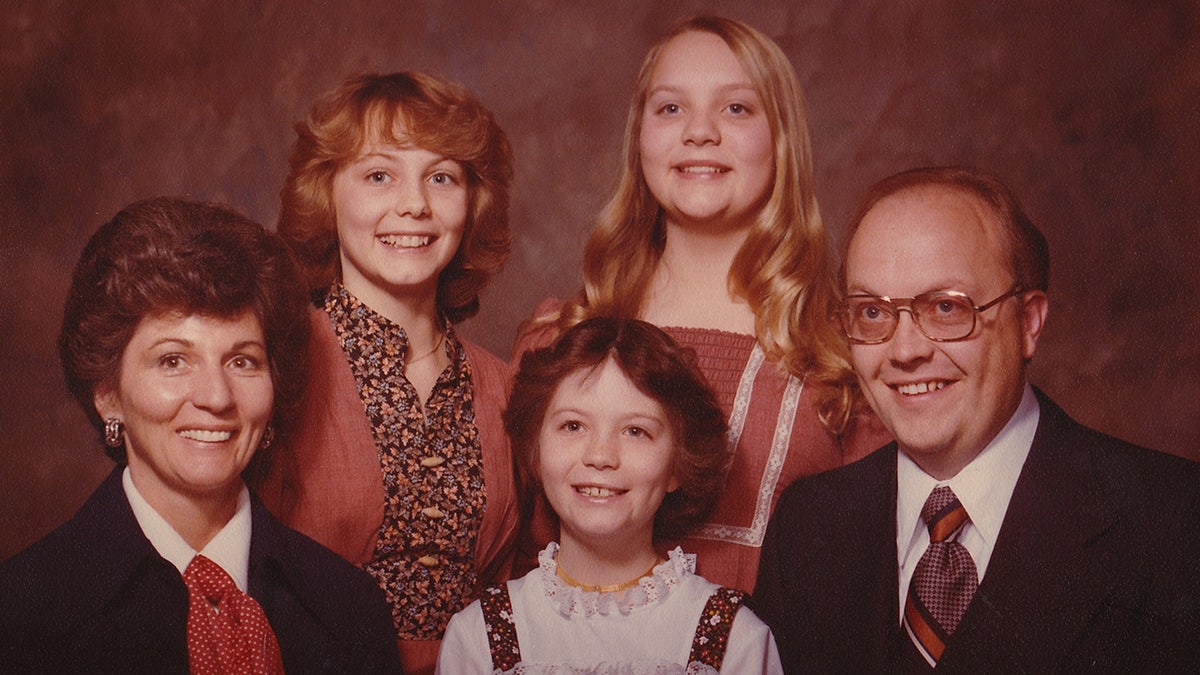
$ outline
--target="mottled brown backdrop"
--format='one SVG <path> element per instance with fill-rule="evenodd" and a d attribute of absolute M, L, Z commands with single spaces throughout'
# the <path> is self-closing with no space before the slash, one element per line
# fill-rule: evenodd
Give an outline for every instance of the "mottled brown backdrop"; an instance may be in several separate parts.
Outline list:
<path fill-rule="evenodd" d="M 1053 246 L 1052 313 L 1035 365 L 1034 380 L 1083 422 L 1131 440 L 1194 458 L 1200 454 L 1200 190 L 1200 13 L 1192 1 L 762 0 L 747 2 L 360 1 L 266 0 L 239 2 L 6 0 L 0 14 L 0 421 L 0 559 L 9 556 L 70 516 L 111 467 L 83 415 L 66 395 L 54 346 L 70 270 L 90 233 L 124 204 L 163 193 L 226 202 L 273 226 L 293 127 L 315 95 L 357 71 L 427 70 L 468 85 L 495 111 L 517 150 L 512 219 L 517 237 L 513 258 L 485 295 L 483 312 L 464 331 L 504 356 L 516 326 L 541 297 L 575 290 L 581 246 L 594 215 L 613 186 L 623 116 L 637 66 L 648 45 L 678 17 L 709 10 L 744 19 L 774 38 L 790 56 L 807 94 L 815 143 L 818 188 L 825 216 L 835 237 L 864 187 L 886 174 L 917 165 L 966 162 L 991 170 L 1013 185 Z"/>

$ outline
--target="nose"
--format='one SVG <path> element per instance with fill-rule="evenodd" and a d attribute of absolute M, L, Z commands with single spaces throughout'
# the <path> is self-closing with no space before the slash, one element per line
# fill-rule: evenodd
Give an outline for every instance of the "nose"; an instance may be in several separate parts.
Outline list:
<path fill-rule="evenodd" d="M 421 220 L 430 215 L 429 205 L 423 180 L 415 179 L 397 181 L 395 192 L 395 201 L 394 210 L 399 215 Z"/>
<path fill-rule="evenodd" d="M 616 441 L 610 435 L 604 434 L 593 438 L 587 445 L 582 459 L 583 465 L 597 469 L 616 469 L 620 466 L 619 452 Z"/>
<path fill-rule="evenodd" d="M 192 382 L 192 402 L 198 408 L 215 413 L 226 411 L 233 406 L 233 393 L 228 379 L 229 375 L 221 366 L 202 367 L 195 375 Z"/>
<path fill-rule="evenodd" d="M 707 111 L 700 110 L 688 115 L 683 132 L 685 144 L 698 145 L 719 144 L 721 140 L 720 129 L 715 115 Z"/>
<path fill-rule="evenodd" d="M 930 358 L 934 343 L 926 337 L 917 325 L 910 309 L 900 308 L 894 333 L 888 342 L 889 358 L 896 365 L 918 363 Z"/>

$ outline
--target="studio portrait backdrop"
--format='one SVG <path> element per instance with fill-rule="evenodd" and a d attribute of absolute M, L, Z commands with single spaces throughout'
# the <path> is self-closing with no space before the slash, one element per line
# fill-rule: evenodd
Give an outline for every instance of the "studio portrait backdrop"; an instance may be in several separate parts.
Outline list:
<path fill-rule="evenodd" d="M 1200 10 L 1193 1 L 1043 0 L 789 0 L 664 2 L 623 0 L 601 2 L 377 0 L 142 1 L 14 0 L 0 14 L 0 477 L 0 559 L 7 558 L 68 518 L 111 468 L 96 433 L 64 389 L 55 344 L 71 270 L 90 234 L 129 202 L 164 194 L 227 204 L 274 229 L 294 126 L 316 95 L 357 72 L 426 71 L 468 86 L 498 117 L 517 153 L 511 219 L 515 242 L 507 266 L 483 293 L 481 312 L 460 330 L 505 359 L 516 329 L 542 297 L 576 293 L 583 242 L 616 181 L 624 120 L 638 67 L 648 46 L 680 18 L 711 12 L 746 21 L 774 39 L 790 57 L 805 92 L 814 142 L 817 195 L 835 248 L 862 191 L 884 176 L 922 164 L 969 164 L 995 174 L 1013 188 L 1051 246 L 1050 314 L 1030 378 L 1081 422 L 1142 445 L 1200 459 L 1200 161 Z"/>

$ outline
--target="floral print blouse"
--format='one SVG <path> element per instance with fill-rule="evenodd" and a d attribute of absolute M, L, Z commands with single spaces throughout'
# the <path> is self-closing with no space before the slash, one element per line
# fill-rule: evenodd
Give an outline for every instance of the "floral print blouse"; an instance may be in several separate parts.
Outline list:
<path fill-rule="evenodd" d="M 379 581 L 392 608 L 393 619 L 399 639 L 440 639 L 451 616 L 475 597 L 477 581 L 473 555 L 485 505 L 482 457 L 473 408 L 473 377 L 463 349 L 449 321 L 443 318 L 444 348 L 451 363 L 441 374 L 423 408 L 418 394 L 404 374 L 409 342 L 404 329 L 353 298 L 340 284 L 333 285 L 323 304 L 351 367 L 379 454 L 384 487 L 384 514 L 374 555 L 364 568 Z"/>

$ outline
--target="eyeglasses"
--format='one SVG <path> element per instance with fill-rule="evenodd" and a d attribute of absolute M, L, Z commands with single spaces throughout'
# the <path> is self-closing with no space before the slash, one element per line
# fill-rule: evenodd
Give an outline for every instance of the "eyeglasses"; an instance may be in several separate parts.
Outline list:
<path fill-rule="evenodd" d="M 991 301 L 977 307 L 966 293 L 954 291 L 938 291 L 926 293 L 910 298 L 898 298 L 861 294 L 847 296 L 838 308 L 837 315 L 844 333 L 852 342 L 860 344 L 878 344 L 888 341 L 893 335 L 898 324 L 900 311 L 908 311 L 922 334 L 931 341 L 948 342 L 963 340 L 972 335 L 978 314 L 1024 291 L 1018 285 Z"/>

